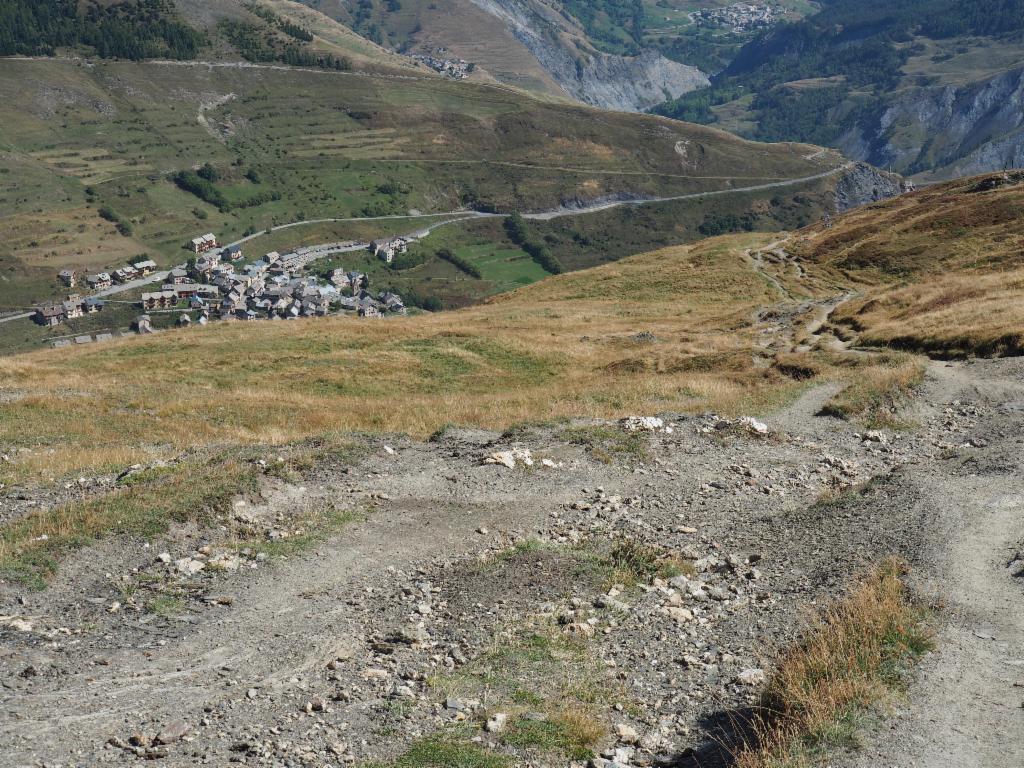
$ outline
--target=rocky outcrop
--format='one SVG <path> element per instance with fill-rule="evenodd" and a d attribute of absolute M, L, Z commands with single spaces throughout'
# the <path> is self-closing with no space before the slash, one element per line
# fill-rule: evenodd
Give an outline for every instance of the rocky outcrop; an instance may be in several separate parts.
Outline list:
<path fill-rule="evenodd" d="M 964 87 L 944 86 L 922 87 L 903 92 L 894 98 L 872 124 L 858 126 L 843 137 L 839 147 L 848 155 L 882 167 L 890 167 L 906 175 L 928 171 L 941 178 L 971 175 L 1024 165 L 1024 68 L 1019 68 Z"/>
<path fill-rule="evenodd" d="M 580 37 L 573 36 L 567 20 L 546 5 L 525 0 L 471 0 L 475 5 L 502 20 L 566 93 L 582 102 L 608 109 L 627 111 L 640 111 L 711 84 L 706 75 L 697 68 L 675 62 L 654 51 L 645 51 L 637 57 L 615 56 L 596 51 Z"/>
<path fill-rule="evenodd" d="M 897 196 L 903 191 L 902 180 L 898 175 L 884 172 L 865 163 L 857 163 L 854 167 L 841 175 L 837 183 L 835 192 L 837 212 L 842 213 L 864 205 Z"/>

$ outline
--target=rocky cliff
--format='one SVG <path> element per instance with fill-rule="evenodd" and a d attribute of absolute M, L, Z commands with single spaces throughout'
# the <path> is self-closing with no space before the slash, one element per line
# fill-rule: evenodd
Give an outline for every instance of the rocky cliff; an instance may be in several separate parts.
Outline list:
<path fill-rule="evenodd" d="M 964 87 L 938 86 L 916 88 L 896 94 L 876 120 L 848 131 L 839 147 L 850 156 L 909 175 L 929 170 L 934 177 L 943 178 L 977 174 L 1012 167 L 1024 167 L 1024 68 L 1019 68 Z"/>
<path fill-rule="evenodd" d="M 858 163 L 838 179 L 835 192 L 837 212 L 842 213 L 861 206 L 900 195 L 903 189 L 901 176 L 885 172 L 864 163 Z"/>
<path fill-rule="evenodd" d="M 647 51 L 636 57 L 614 56 L 597 51 L 580 36 L 575 35 L 570 22 L 547 5 L 529 0 L 471 0 L 476 6 L 502 20 L 521 42 L 569 95 L 583 102 L 604 108 L 625 111 L 641 111 L 673 98 L 709 85 L 708 77 L 697 68 L 675 62 L 654 51 Z"/>

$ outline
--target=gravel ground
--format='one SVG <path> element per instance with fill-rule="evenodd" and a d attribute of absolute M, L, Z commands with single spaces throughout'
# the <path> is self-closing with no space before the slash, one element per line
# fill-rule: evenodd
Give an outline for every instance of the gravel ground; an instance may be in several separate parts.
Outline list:
<path fill-rule="evenodd" d="M 1024 363 L 1007 360 L 933 365 L 909 412 L 919 426 L 905 432 L 866 433 L 844 422 L 815 415 L 832 390 L 815 388 L 764 424 L 664 414 L 660 424 L 585 423 L 523 430 L 511 435 L 455 429 L 428 443 L 365 438 L 365 456 L 348 467 L 310 470 L 300 481 L 268 480 L 259 499 L 238 499 L 228 516 L 255 535 L 280 544 L 311 514 L 326 509 L 353 513 L 353 520 L 308 549 L 232 548 L 217 531 L 180 526 L 159 542 L 104 541 L 69 558 L 48 590 L 33 593 L 11 583 L 0 587 L 0 765 L 80 766 L 159 759 L 166 765 L 328 766 L 392 759 L 432 732 L 460 733 L 525 765 L 558 766 L 588 762 L 571 745 L 551 740 L 571 715 L 598 729 L 597 765 L 712 765 L 724 760 L 729 714 L 753 703 L 775 651 L 796 639 L 808 610 L 839 593 L 861 566 L 891 553 L 911 561 L 917 589 L 944 604 L 938 651 L 927 659 L 910 697 L 857 755 L 837 758 L 851 764 L 1020 766 L 1024 750 L 1024 613 L 1021 609 L 1024 529 L 1021 474 Z"/>

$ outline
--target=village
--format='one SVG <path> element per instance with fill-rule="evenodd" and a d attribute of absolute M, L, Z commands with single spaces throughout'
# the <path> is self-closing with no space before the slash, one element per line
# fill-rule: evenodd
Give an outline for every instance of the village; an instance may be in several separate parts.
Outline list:
<path fill-rule="evenodd" d="M 131 330 L 143 335 L 155 332 L 154 313 L 173 313 L 177 327 L 204 326 L 215 320 L 224 321 L 286 320 L 320 317 L 335 314 L 372 318 L 408 314 L 402 297 L 390 291 L 371 293 L 366 273 L 337 268 L 322 277 L 305 273 L 311 263 L 336 254 L 366 250 L 387 264 L 393 263 L 396 256 L 406 252 L 413 238 L 393 237 L 366 243 L 347 241 L 300 247 L 283 254 L 273 251 L 243 266 L 244 256 L 241 244 L 221 246 L 213 233 L 192 239 L 186 246 L 193 254 L 185 264 L 158 274 L 156 262 L 146 258 L 110 272 L 99 272 L 82 276 L 74 269 L 64 269 L 57 277 L 66 288 L 73 289 L 83 283 L 94 295 L 68 294 L 65 300 L 38 305 L 33 316 L 37 323 L 49 328 L 103 310 L 117 285 L 129 289 L 162 279 L 159 290 L 144 291 L 135 303 L 143 312 L 136 317 Z M 85 335 L 55 340 L 54 346 L 91 343 L 94 337 Z M 110 332 L 96 335 L 97 343 L 115 337 Z"/>
<path fill-rule="evenodd" d="M 408 57 L 425 65 L 436 72 L 456 80 L 464 80 L 476 70 L 476 64 L 457 58 L 451 58 L 447 56 L 448 51 L 444 48 L 437 48 L 434 55 L 413 54 Z"/>
<path fill-rule="evenodd" d="M 722 8 L 707 8 L 692 12 L 689 16 L 691 22 L 699 26 L 723 26 L 728 27 L 735 33 L 749 32 L 770 27 L 777 23 L 783 15 L 783 10 L 777 6 L 769 5 L 757 5 L 745 3 L 738 3 Z"/>

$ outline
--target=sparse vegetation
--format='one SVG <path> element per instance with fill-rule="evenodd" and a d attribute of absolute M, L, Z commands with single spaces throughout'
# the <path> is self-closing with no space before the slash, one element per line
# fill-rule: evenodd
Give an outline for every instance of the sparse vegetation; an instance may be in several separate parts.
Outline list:
<path fill-rule="evenodd" d="M 236 495 L 255 491 L 258 471 L 252 464 L 230 457 L 213 459 L 194 457 L 182 461 L 171 468 L 150 472 L 102 496 L 35 512 L 18 519 L 0 530 L 0 572 L 38 586 L 56 571 L 58 558 L 66 552 L 86 545 L 103 536 L 120 534 L 150 539 L 165 531 L 174 522 L 207 522 Z"/>
<path fill-rule="evenodd" d="M 465 733 L 460 733 L 456 728 L 450 731 L 434 734 L 414 742 L 401 756 L 387 763 L 366 763 L 364 768 L 511 768 L 513 761 L 509 756 L 498 754 L 471 742 Z"/>
<path fill-rule="evenodd" d="M 823 611 L 809 629 L 805 641 L 783 654 L 763 693 L 760 708 L 754 721 L 747 724 L 754 740 L 740 748 L 735 757 L 736 768 L 773 768 L 809 765 L 820 752 L 831 747 L 847 745 L 854 734 L 858 715 L 883 701 L 903 685 L 909 666 L 932 648 L 932 639 L 925 624 L 926 610 L 912 599 L 902 579 L 906 567 L 897 560 L 887 560 L 861 579 L 845 597 Z"/>
<path fill-rule="evenodd" d="M 856 419 L 871 427 L 892 426 L 900 425 L 894 414 L 912 391 L 924 378 L 925 366 L 921 359 L 914 356 L 888 353 L 874 359 L 872 364 L 858 367 L 856 373 L 842 391 L 830 399 L 821 410 L 823 414 L 850 420 Z"/>

